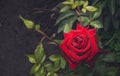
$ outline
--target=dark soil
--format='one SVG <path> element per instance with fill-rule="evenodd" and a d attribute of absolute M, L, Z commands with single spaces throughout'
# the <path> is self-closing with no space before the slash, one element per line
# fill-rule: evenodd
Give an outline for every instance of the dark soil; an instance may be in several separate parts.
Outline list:
<path fill-rule="evenodd" d="M 0 0 L 0 76 L 30 76 L 29 71 L 32 65 L 28 62 L 27 57 L 24 55 L 31 53 L 33 53 L 35 48 L 39 42 L 42 36 L 38 33 L 34 31 L 26 29 L 24 25 L 20 19 L 19 20 L 18 16 L 21 15 L 26 18 L 30 19 L 36 22 L 41 24 L 41 27 L 44 31 L 46 27 L 48 27 L 47 34 L 50 35 L 54 32 L 56 31 L 52 29 L 55 29 L 54 24 L 55 20 L 52 20 L 50 17 L 50 15 L 54 12 L 49 12 L 49 11 L 45 13 L 35 13 L 34 7 L 35 8 L 50 9 L 54 7 L 58 2 L 62 1 L 64 0 Z M 45 50 L 47 55 L 51 55 L 50 54 L 59 52 L 57 47 L 53 47 L 52 45 L 48 46 L 46 42 L 47 42 L 46 40 L 44 44 Z"/>

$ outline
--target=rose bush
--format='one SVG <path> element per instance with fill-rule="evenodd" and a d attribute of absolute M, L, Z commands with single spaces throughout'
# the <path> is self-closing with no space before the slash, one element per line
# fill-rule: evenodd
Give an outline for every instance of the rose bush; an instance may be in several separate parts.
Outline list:
<path fill-rule="evenodd" d="M 119 27 L 118 26 L 119 21 L 117 20 L 118 14 L 116 6 L 118 6 L 117 1 L 115 0 L 110 0 L 112 1 L 106 0 L 78 0 L 64 0 L 66 1 L 62 2 L 56 6 L 52 9 L 50 11 L 56 13 L 52 13 L 50 17 L 54 16 L 55 20 L 56 18 L 55 27 L 57 26 L 58 27 L 55 33 L 51 34 L 49 37 L 46 33 L 45 34 L 43 28 L 41 31 L 41 25 L 35 23 L 28 19 L 24 19 L 24 18 L 20 16 L 20 18 L 24 23 L 26 27 L 26 28 L 35 30 L 43 36 L 40 41 L 39 44 L 35 50 L 35 52 L 36 53 L 27 55 L 28 58 L 30 62 L 34 64 L 30 72 L 36 76 L 58 76 L 60 73 L 60 76 L 117 76 L 115 75 L 119 72 L 120 56 L 120 36 L 119 38 L 120 31 L 114 29 Z M 63 56 L 62 54 L 58 52 L 58 54 L 54 54 L 50 56 L 46 60 L 47 56 L 44 51 L 45 51 L 42 43 L 43 43 L 45 38 L 49 40 L 47 44 L 51 44 L 56 45 L 60 47 L 62 51 Z M 72 28 L 76 21 L 81 23 L 77 23 L 76 27 L 78 27 L 76 29 L 72 29 Z M 62 37 L 57 35 L 62 34 L 62 31 L 64 35 L 64 39 L 60 39 L 57 37 Z M 67 60 L 69 65 L 72 70 L 71 69 L 70 71 L 68 67 L 66 67 L 66 62 Z M 78 67 L 76 71 L 73 70 L 80 64 L 81 64 L 80 68 L 79 69 Z M 110 29 L 114 24 L 115 28 Z M 98 41 L 97 34 L 99 38 L 99 40 Z M 102 49 L 102 50 L 99 47 L 99 45 Z M 103 50 L 104 49 L 106 49 L 106 51 Z M 99 43 L 99 44 L 96 43 L 100 42 Z M 57 18 L 55 17 L 58 16 Z M 91 27 L 93 28 L 88 28 Z"/>
<path fill-rule="evenodd" d="M 77 26 L 76 30 L 72 30 L 68 33 L 64 33 L 64 41 L 60 46 L 61 50 L 62 48 L 63 54 L 65 58 L 68 62 L 70 66 L 70 68 L 74 70 L 78 65 L 82 62 L 88 63 L 91 67 L 93 67 L 93 63 L 96 57 L 94 57 L 102 51 L 100 49 L 97 45 L 97 41 L 96 30 L 95 28 L 91 29 L 89 27 L 85 27 L 81 26 L 78 22 L 77 25 Z"/>

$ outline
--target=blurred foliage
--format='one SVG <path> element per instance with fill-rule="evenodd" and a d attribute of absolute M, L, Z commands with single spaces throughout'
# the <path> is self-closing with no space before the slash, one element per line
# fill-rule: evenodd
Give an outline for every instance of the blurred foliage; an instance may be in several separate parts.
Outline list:
<path fill-rule="evenodd" d="M 104 25 L 105 32 L 106 31 L 111 31 L 112 29 L 119 30 L 120 28 L 120 13 L 119 15 L 120 11 L 120 1 L 118 0 L 97 0 L 99 1 L 103 4 L 101 5 L 103 9 L 100 19 L 101 19 Z"/>
<path fill-rule="evenodd" d="M 95 28 L 103 28 L 103 25 L 100 20 L 97 20 L 97 19 L 101 14 L 102 10 L 102 6 L 101 8 L 100 4 L 94 5 L 96 6 L 90 5 L 90 2 L 86 0 L 67 0 L 63 2 L 56 7 L 59 8 L 60 8 L 59 14 L 60 14 L 56 21 L 56 25 L 58 26 L 58 33 L 61 33 L 59 32 L 64 31 L 66 25 L 69 29 L 70 27 L 71 29 L 76 21 L 80 22 L 83 26 L 85 26 L 90 25 Z M 68 26 L 69 24 L 69 27 Z"/>
<path fill-rule="evenodd" d="M 108 58 L 104 60 L 112 62 L 120 63 L 120 31 L 116 31 L 106 32 L 99 31 L 99 35 L 100 41 L 101 41 L 103 46 L 105 47 L 103 48 L 107 48 L 106 49 L 109 53 L 106 55 L 107 57 Z M 110 59 L 110 60 L 109 61 L 109 59 Z"/>
<path fill-rule="evenodd" d="M 57 72 L 61 69 L 65 69 L 66 63 L 66 62 L 63 57 L 59 54 L 54 54 L 49 57 L 49 60 L 46 61 L 46 55 L 44 51 L 44 49 L 42 43 L 40 43 L 36 48 L 34 54 L 27 54 L 27 55 L 29 62 L 31 62 L 33 65 L 30 71 L 30 74 L 34 74 L 36 76 L 58 76 Z"/>
<path fill-rule="evenodd" d="M 99 59 L 95 62 L 95 67 L 92 69 L 88 68 L 90 67 L 83 64 L 74 72 L 68 69 L 65 69 L 69 72 L 65 72 L 65 75 L 68 76 L 116 76 L 116 74 L 118 71 L 118 67 L 114 66 L 114 65 L 109 67 L 106 65 L 112 64 L 110 63 L 115 63 L 120 64 L 120 30 L 119 32 L 120 26 L 120 1 L 118 0 L 89 0 L 91 1 L 85 0 L 67 0 L 63 2 L 58 6 L 60 9 L 59 14 L 60 14 L 57 19 L 56 24 L 58 27 L 58 33 L 62 32 L 62 30 L 64 33 L 69 32 L 70 29 L 74 27 L 74 23 L 79 22 L 85 27 L 89 25 L 94 28 L 97 28 L 98 30 L 99 42 L 99 46 L 104 49 L 106 49 L 107 54 L 106 52 L 104 55 L 100 55 Z M 66 26 L 67 27 L 67 31 L 65 31 L 63 30 L 66 30 Z"/>
<path fill-rule="evenodd" d="M 29 54 L 27 55 L 28 59 L 33 65 L 33 66 L 31 69 L 30 73 L 35 75 L 36 76 L 58 76 L 58 73 L 63 76 L 116 76 L 116 74 L 118 71 L 119 67 L 112 65 L 113 66 L 109 66 L 109 64 L 114 63 L 120 64 L 120 22 L 120 0 L 64 0 L 66 1 L 62 2 L 55 7 L 60 9 L 59 11 L 59 15 L 56 21 L 55 25 L 58 26 L 58 30 L 57 33 L 63 32 L 66 33 L 70 31 L 74 26 L 74 23 L 79 22 L 85 27 L 89 25 L 92 28 L 96 28 L 98 29 L 99 43 L 98 45 L 102 48 L 106 50 L 107 53 L 105 53 L 99 56 L 95 63 L 94 68 L 90 68 L 87 64 L 83 63 L 74 71 L 70 70 L 70 69 L 66 63 L 66 62 L 63 57 L 59 54 L 51 55 L 48 59 L 50 60 L 47 60 L 42 43 L 39 44 L 36 48 L 34 54 Z M 27 29 L 33 29 L 43 34 L 43 36 L 47 37 L 49 39 L 44 33 L 40 31 L 40 25 L 35 24 L 35 23 L 28 19 L 26 19 L 21 16 L 20 17 L 20 18 L 24 23 Z M 63 40 L 55 40 L 56 43 L 61 44 L 62 41 L 63 43 Z"/>
<path fill-rule="evenodd" d="M 59 14 L 60 14 L 58 18 L 57 19 L 56 24 L 58 27 L 58 33 L 62 31 L 63 31 L 63 28 L 64 30 L 66 24 L 70 24 L 69 25 L 71 28 L 77 20 L 78 21 L 84 26 L 91 25 L 92 27 L 99 28 L 103 28 L 103 24 L 104 26 L 104 30 L 106 31 L 110 31 L 108 30 L 114 29 L 119 30 L 120 28 L 120 1 L 118 0 L 89 0 L 91 1 L 83 0 L 67 0 L 61 3 L 57 6 L 55 7 L 60 8 Z"/>

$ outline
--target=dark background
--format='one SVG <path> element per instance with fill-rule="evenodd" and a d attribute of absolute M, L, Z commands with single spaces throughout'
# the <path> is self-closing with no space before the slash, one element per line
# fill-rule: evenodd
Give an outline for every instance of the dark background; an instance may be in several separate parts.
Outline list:
<path fill-rule="evenodd" d="M 39 42 L 40 38 L 41 40 L 41 35 L 38 33 L 34 31 L 26 29 L 24 25 L 20 19 L 19 20 L 18 16 L 21 15 L 26 18 L 30 19 L 36 22 L 41 24 L 41 27 L 44 31 L 44 28 L 48 27 L 49 28 L 46 33 L 49 35 L 50 35 L 55 31 L 52 29 L 55 29 L 53 25 L 55 21 L 50 18 L 50 15 L 54 12 L 39 13 L 35 13 L 36 9 L 35 11 L 34 8 L 46 9 L 50 9 L 54 7 L 55 5 L 64 0 L 0 0 L 0 76 L 30 76 L 29 71 L 32 65 L 28 62 L 27 57 L 24 55 L 28 54 L 33 53 L 33 52 L 35 48 Z M 57 47 L 48 46 L 46 43 L 45 46 L 46 47 L 48 48 L 45 48 L 47 54 L 56 53 Z"/>

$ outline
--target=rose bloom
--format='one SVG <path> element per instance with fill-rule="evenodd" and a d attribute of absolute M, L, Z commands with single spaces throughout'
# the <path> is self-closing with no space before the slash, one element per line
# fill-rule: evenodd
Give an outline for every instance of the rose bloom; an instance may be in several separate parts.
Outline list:
<path fill-rule="evenodd" d="M 90 29 L 87 27 L 83 27 L 78 23 L 77 22 L 77 26 L 76 30 L 72 30 L 68 33 L 64 33 L 64 40 L 62 44 L 60 44 L 60 48 L 62 49 L 63 54 L 65 58 L 68 62 L 70 66 L 70 68 L 74 70 L 81 62 L 84 62 L 88 64 L 92 67 L 93 67 L 93 63 L 96 57 L 95 56 L 100 53 L 101 50 L 100 49 L 97 45 L 97 41 L 96 30 L 95 28 L 91 29 Z"/>

